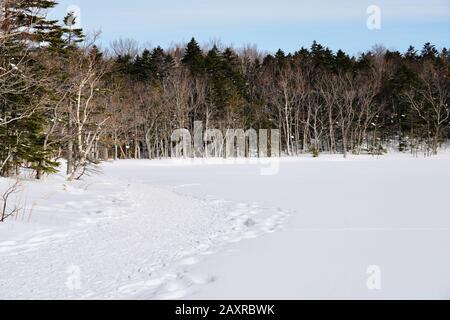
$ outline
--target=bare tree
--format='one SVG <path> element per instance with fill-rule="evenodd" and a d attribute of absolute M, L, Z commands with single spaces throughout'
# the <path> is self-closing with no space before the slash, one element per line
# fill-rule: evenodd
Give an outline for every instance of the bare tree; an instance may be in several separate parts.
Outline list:
<path fill-rule="evenodd" d="M 85 166 L 93 159 L 92 152 L 96 142 L 104 127 L 109 117 L 100 111 L 101 106 L 97 103 L 96 98 L 102 94 L 101 85 L 102 79 L 106 72 L 108 67 L 97 54 L 95 47 L 86 47 L 78 53 L 77 60 L 71 67 L 71 86 L 72 90 L 69 114 L 72 132 L 75 148 L 74 153 L 75 153 L 73 169 L 69 174 L 69 179 L 74 179 L 79 177 L 84 171 Z"/>
<path fill-rule="evenodd" d="M 415 88 L 405 93 L 407 100 L 411 106 L 416 112 L 419 117 L 425 122 L 426 128 L 433 154 L 437 154 L 441 138 L 442 140 L 444 130 L 449 127 L 450 113 L 449 99 L 450 93 L 450 83 L 448 76 L 429 63 L 424 69 L 420 75 L 422 85 L 419 89 Z"/>
<path fill-rule="evenodd" d="M 18 193 L 21 189 L 21 185 L 19 180 L 17 179 L 5 190 L 1 196 L 0 217 L 0 223 L 5 221 L 8 217 L 10 217 L 19 213 L 21 209 L 18 204 L 16 200 L 12 206 L 11 203 L 11 196 L 12 196 Z"/>
<path fill-rule="evenodd" d="M 131 59 L 132 60 L 136 58 L 139 53 L 139 45 L 137 41 L 133 39 L 127 38 L 120 38 L 120 39 L 112 41 L 111 46 L 111 47 L 113 51 L 116 56 L 127 57 Z"/>

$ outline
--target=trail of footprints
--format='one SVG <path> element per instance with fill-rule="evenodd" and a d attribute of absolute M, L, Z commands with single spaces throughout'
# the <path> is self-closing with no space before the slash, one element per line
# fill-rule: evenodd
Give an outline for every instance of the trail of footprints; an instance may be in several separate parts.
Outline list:
<path fill-rule="evenodd" d="M 291 214 L 278 208 L 265 208 L 256 203 L 235 203 L 228 201 L 218 200 L 211 197 L 204 199 L 194 199 L 203 203 L 204 206 L 220 219 L 227 221 L 218 230 L 212 226 L 212 231 L 193 245 L 192 243 L 185 248 L 168 256 L 169 261 L 156 261 L 142 257 L 133 262 L 140 261 L 141 265 L 135 265 L 131 261 L 120 266 L 125 274 L 136 268 L 138 272 L 128 279 L 119 275 L 116 283 L 98 283 L 96 291 L 90 290 L 78 293 L 77 298 L 108 298 L 141 297 L 149 299 L 178 299 L 198 290 L 204 285 L 217 281 L 214 276 L 196 275 L 189 271 L 190 267 L 198 263 L 209 255 L 225 248 L 228 244 L 258 237 L 265 234 L 275 232 L 282 228 L 285 220 Z M 43 245 L 49 244 L 49 254 L 60 245 L 71 248 L 78 248 L 78 242 L 90 234 L 89 225 L 93 227 L 113 231 L 121 223 L 120 219 L 133 219 L 126 216 L 135 210 L 136 203 L 131 202 L 128 190 L 116 191 L 104 196 L 57 204 L 53 205 L 54 210 L 62 214 L 76 211 L 87 213 L 77 222 L 75 228 L 67 232 L 55 232 L 55 230 L 42 230 L 36 233 L 25 242 L 12 241 L 0 243 L 0 253 L 4 258 L 9 255 L 23 255 L 37 249 Z M 95 250 L 110 250 L 109 238 L 105 238 L 100 248 L 96 245 Z M 109 225 L 116 226 L 109 230 Z M 140 238 L 132 238 L 135 242 Z M 110 252 L 112 260 L 114 254 Z M 106 183 L 104 187 L 110 187 Z M 115 241 L 115 235 L 111 235 Z"/>
<path fill-rule="evenodd" d="M 272 233 L 278 231 L 282 228 L 285 221 L 292 213 L 284 211 L 279 208 L 270 208 L 262 207 L 257 203 L 240 203 L 236 204 L 232 202 L 215 199 L 211 197 L 205 200 L 197 199 L 204 202 L 209 207 L 223 212 L 230 227 L 210 237 L 206 241 L 191 249 L 177 254 L 181 257 L 175 265 L 168 269 L 163 265 L 155 266 L 155 270 L 160 270 L 152 273 L 150 279 L 131 284 L 126 284 L 120 287 L 116 290 L 118 295 L 136 296 L 148 299 L 179 299 L 198 290 L 204 285 L 216 281 L 215 276 L 204 276 L 190 273 L 188 269 L 189 267 L 198 263 L 205 257 L 214 253 L 224 248 L 228 244 L 256 238 L 265 234 Z"/>
<path fill-rule="evenodd" d="M 96 196 L 89 200 L 69 201 L 62 203 L 52 204 L 50 199 L 43 199 L 41 204 L 35 208 L 38 212 L 34 215 L 38 215 L 41 207 L 45 210 L 54 212 L 59 215 L 66 215 L 67 218 L 74 219 L 74 227 L 68 231 L 55 229 L 44 229 L 34 232 L 32 236 L 27 239 L 0 242 L 0 253 L 5 257 L 9 255 L 22 255 L 35 250 L 39 249 L 42 245 L 63 243 L 76 239 L 77 235 L 85 233 L 88 226 L 98 224 L 103 221 L 110 221 L 124 219 L 124 214 L 130 210 L 124 210 L 133 204 L 127 202 L 126 198 L 123 196 L 125 191 L 121 190 L 120 192 L 116 192 L 106 196 Z M 75 195 L 79 194 L 83 195 L 87 190 L 81 191 L 75 189 L 70 192 Z M 74 211 L 80 217 L 72 217 L 67 214 L 73 214 Z M 121 214 L 117 214 L 117 209 L 121 209 Z M 109 187 L 111 184 L 102 184 Z"/>

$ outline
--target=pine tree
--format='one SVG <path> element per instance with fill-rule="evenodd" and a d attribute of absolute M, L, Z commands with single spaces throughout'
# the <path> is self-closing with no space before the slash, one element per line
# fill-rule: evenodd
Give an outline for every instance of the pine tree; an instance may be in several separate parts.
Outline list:
<path fill-rule="evenodd" d="M 335 71 L 339 72 L 340 71 L 346 72 L 351 70 L 353 66 L 353 62 L 351 58 L 341 50 L 336 51 L 335 60 Z"/>
<path fill-rule="evenodd" d="M 287 58 L 283 50 L 280 49 L 276 52 L 275 57 L 275 58 L 277 62 L 278 67 L 282 69 L 283 68 L 286 66 L 287 62 Z"/>
<path fill-rule="evenodd" d="M 435 46 L 428 42 L 429 43 L 425 43 L 421 52 L 421 58 L 425 60 L 433 60 L 437 57 L 438 53 L 437 48 L 436 50 Z"/>
<path fill-rule="evenodd" d="M 392 105 L 393 110 L 388 121 L 391 122 L 390 127 L 393 127 L 397 131 L 393 133 L 398 136 L 399 142 L 399 147 L 400 151 L 404 151 L 407 147 L 405 137 L 407 136 L 414 138 L 415 133 L 419 133 L 417 130 L 420 124 L 420 120 L 417 116 L 411 109 L 404 95 L 405 92 L 419 86 L 419 79 L 417 73 L 406 64 L 402 62 L 386 84 L 387 96 L 391 97 L 390 105 Z M 413 59 L 411 55 L 409 59 Z"/>
<path fill-rule="evenodd" d="M 40 51 L 46 49 L 42 45 L 49 44 L 60 32 L 60 28 L 55 20 L 46 20 L 45 11 L 55 6 L 57 2 L 38 0 L 34 1 L 28 0 L 11 1 L 7 0 L 2 2 L 3 16 L 1 27 L 2 32 L 9 35 L 1 48 L 1 64 L 11 69 L 8 82 L 14 84 L 7 90 L 0 93 L 0 118 L 5 120 L 5 124 L 0 126 L 0 134 L 1 140 L 0 151 L 1 175 L 11 175 L 14 168 L 17 173 L 21 166 L 28 166 L 36 170 L 39 179 L 42 172 L 51 172 L 56 163 L 51 160 L 50 152 L 44 148 L 44 128 L 47 124 L 45 113 L 41 108 L 29 107 L 42 105 L 43 98 L 47 92 L 45 81 L 41 81 L 46 73 L 43 66 L 37 61 Z M 20 64 L 16 65 L 17 60 Z"/>
<path fill-rule="evenodd" d="M 50 20 L 46 19 L 46 13 L 48 9 L 54 8 L 57 4 L 57 2 L 52 0 L 3 0 L 3 22 L 0 28 L 4 31 L 7 30 L 11 33 L 15 33 L 20 40 L 26 40 L 39 45 L 47 42 L 53 37 L 55 32 L 59 32 L 58 20 Z"/>
<path fill-rule="evenodd" d="M 330 49 L 323 46 L 315 41 L 314 41 L 311 47 L 310 54 L 313 61 L 315 68 L 323 69 L 324 68 L 330 70 L 333 68 L 334 60 L 333 52 Z"/>
<path fill-rule="evenodd" d="M 0 139 L 2 142 L 0 146 L 0 161 L 4 162 L 6 158 L 7 160 L 3 167 L 1 174 L 7 176 L 13 173 L 13 168 L 17 173 L 20 166 L 29 163 L 31 167 L 35 169 L 39 168 L 43 171 L 49 172 L 54 163 L 47 158 L 48 154 L 44 149 L 43 142 L 44 136 L 43 129 L 46 124 L 46 120 L 41 110 L 36 110 L 34 113 L 22 118 L 19 116 L 31 105 L 38 105 L 47 90 L 38 83 L 28 82 L 17 75 L 16 82 L 18 93 L 11 92 L 2 96 L 0 118 L 5 119 L 17 118 L 17 120 L 8 123 L 0 127 Z M 35 76 L 39 77 L 39 71 L 35 70 Z M 26 91 L 22 89 L 26 86 Z M 40 176 L 38 170 L 38 178 Z"/>
<path fill-rule="evenodd" d="M 417 51 L 413 46 L 409 46 L 405 54 L 404 55 L 405 59 L 410 62 L 413 62 L 417 61 L 418 56 L 417 55 Z"/>
<path fill-rule="evenodd" d="M 83 29 L 74 27 L 77 21 L 77 18 L 74 12 L 69 12 L 63 19 L 63 25 L 58 28 L 55 27 L 49 35 L 48 40 L 51 49 L 56 51 L 60 53 L 68 53 L 76 49 L 78 44 L 84 41 L 85 37 Z"/>
<path fill-rule="evenodd" d="M 189 67 L 189 68 L 193 74 L 200 74 L 204 72 L 205 63 L 205 59 L 202 51 L 200 47 L 195 38 L 192 38 L 190 42 L 187 45 L 184 56 L 182 60 L 182 63 Z"/>
<path fill-rule="evenodd" d="M 152 51 L 150 58 L 150 61 L 151 69 L 154 79 L 158 80 L 160 81 L 167 76 L 169 70 L 172 63 L 172 61 L 168 60 L 166 55 L 163 49 L 159 46 Z"/>

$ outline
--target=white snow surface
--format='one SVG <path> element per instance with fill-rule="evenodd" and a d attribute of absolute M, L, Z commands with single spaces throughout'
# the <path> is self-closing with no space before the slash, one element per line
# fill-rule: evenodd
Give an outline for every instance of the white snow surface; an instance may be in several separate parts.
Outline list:
<path fill-rule="evenodd" d="M 101 164 L 101 173 L 84 177 L 83 181 L 68 182 L 60 175 L 54 175 L 43 181 L 24 181 L 22 197 L 33 214 L 10 219 L 0 225 L 0 299 L 337 299 L 450 299 L 450 212 L 449 208 L 450 154 L 429 158 L 414 158 L 409 155 L 392 155 L 380 157 L 361 156 L 344 159 L 338 156 L 328 156 L 281 159 L 279 165 L 279 172 L 273 175 L 261 175 L 262 165 L 247 162 L 187 160 L 125 160 Z M 370 290 L 366 283 L 374 276 L 367 273 L 371 266 L 378 268 L 379 288 Z M 0 191 L 12 181 L 0 178 Z"/>

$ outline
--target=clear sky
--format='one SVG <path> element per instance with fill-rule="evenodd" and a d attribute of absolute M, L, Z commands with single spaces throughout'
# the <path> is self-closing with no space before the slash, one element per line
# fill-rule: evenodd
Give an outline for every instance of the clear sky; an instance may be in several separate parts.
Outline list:
<path fill-rule="evenodd" d="M 52 11 L 51 16 L 63 17 L 69 6 L 78 6 L 81 13 L 81 25 L 86 31 L 102 30 L 100 43 L 107 47 L 111 41 L 118 38 L 133 38 L 143 44 L 161 45 L 165 47 L 174 42 L 178 43 L 188 41 L 193 35 L 201 43 L 218 40 L 227 45 L 232 44 L 239 47 L 245 44 L 256 44 L 260 49 L 273 52 L 280 48 L 286 51 L 294 51 L 303 46 L 308 47 L 315 40 L 335 50 L 340 48 L 353 54 L 370 49 L 374 44 L 382 44 L 389 49 L 405 50 L 411 44 L 419 48 L 426 42 L 431 42 L 438 47 L 450 47 L 450 0 L 251 0 L 166 0 L 162 1 L 144 0 L 113 1 L 109 0 L 60 0 L 57 9 Z M 367 26 L 368 17 L 367 8 L 372 5 L 377 5 L 381 10 L 381 29 L 370 30 Z"/>

